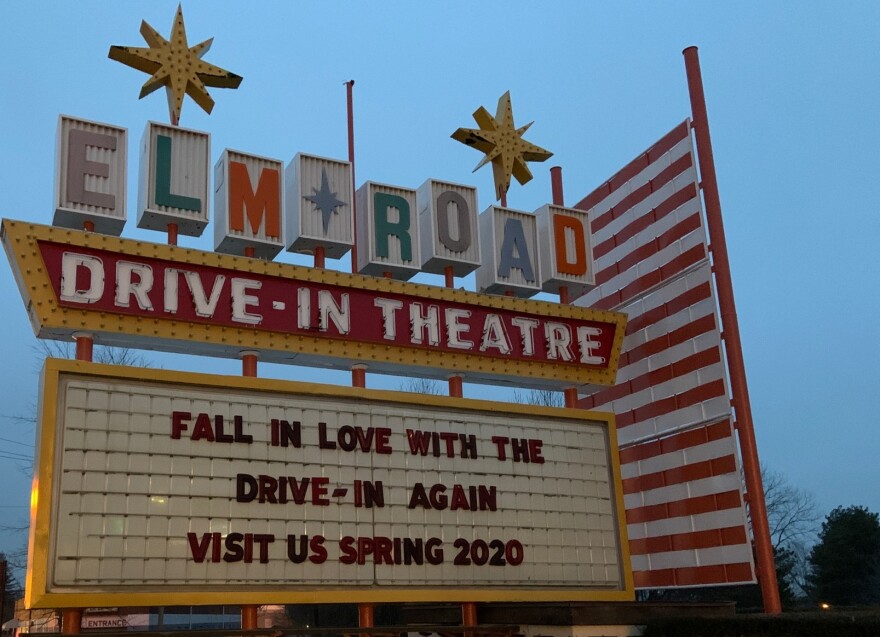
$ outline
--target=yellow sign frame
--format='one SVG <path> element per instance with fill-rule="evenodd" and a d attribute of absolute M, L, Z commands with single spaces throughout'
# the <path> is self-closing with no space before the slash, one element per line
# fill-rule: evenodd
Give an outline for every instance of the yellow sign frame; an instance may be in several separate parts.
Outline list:
<path fill-rule="evenodd" d="M 31 496 L 31 519 L 25 603 L 28 608 L 72 608 L 123 606 L 202 605 L 216 603 L 219 594 L 226 602 L 235 604 L 372 602 L 381 603 L 419 602 L 498 601 L 514 602 L 593 601 L 631 601 L 634 597 L 634 586 L 629 554 L 614 414 L 401 392 L 384 391 L 245 377 L 235 377 L 105 365 L 79 361 L 48 359 L 44 367 L 41 391 L 40 433 L 35 464 L 36 471 Z M 137 593 L 95 590 L 53 591 L 48 583 L 48 566 L 52 528 L 53 493 L 55 480 L 57 426 L 61 377 L 66 374 L 99 379 L 182 384 L 230 391 L 299 393 L 328 399 L 343 398 L 480 411 L 509 413 L 577 422 L 588 420 L 605 425 L 608 438 L 609 468 L 612 476 L 622 588 L 617 590 L 564 588 L 423 588 L 409 587 L 298 589 L 291 587 L 265 588 L 255 591 L 244 586 L 196 590 L 162 587 Z"/>

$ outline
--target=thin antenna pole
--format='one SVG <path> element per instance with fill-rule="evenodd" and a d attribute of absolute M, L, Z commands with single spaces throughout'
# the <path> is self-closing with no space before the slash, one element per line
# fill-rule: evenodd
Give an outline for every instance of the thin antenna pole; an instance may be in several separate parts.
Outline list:
<path fill-rule="evenodd" d="M 720 202 L 697 47 L 693 46 L 683 50 L 687 76 L 704 201 L 722 326 L 722 331 L 730 375 L 736 426 L 741 449 L 748 504 L 756 552 L 756 567 L 765 613 L 781 614 L 781 608 L 772 543 L 769 527 L 747 384 Z"/>
<path fill-rule="evenodd" d="M 354 80 L 345 81 L 347 100 L 347 124 L 348 146 L 348 158 L 351 165 L 352 184 L 356 184 L 355 177 L 354 125 L 353 114 L 353 92 Z M 357 273 L 357 213 L 356 202 L 354 199 L 351 203 L 352 207 L 353 223 L 355 230 L 351 252 L 351 269 L 352 273 Z"/>

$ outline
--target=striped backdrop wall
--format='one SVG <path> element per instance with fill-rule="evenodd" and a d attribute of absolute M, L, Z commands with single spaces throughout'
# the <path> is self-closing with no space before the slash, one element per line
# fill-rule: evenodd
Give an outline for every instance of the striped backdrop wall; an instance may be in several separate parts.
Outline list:
<path fill-rule="evenodd" d="M 590 213 L 597 286 L 574 303 L 625 312 L 629 318 L 616 385 L 580 397 L 579 406 L 616 413 L 628 533 L 636 588 L 653 588 L 714 585 L 755 582 L 753 557 L 747 524 L 720 331 L 690 126 L 687 119 L 574 206 Z"/>

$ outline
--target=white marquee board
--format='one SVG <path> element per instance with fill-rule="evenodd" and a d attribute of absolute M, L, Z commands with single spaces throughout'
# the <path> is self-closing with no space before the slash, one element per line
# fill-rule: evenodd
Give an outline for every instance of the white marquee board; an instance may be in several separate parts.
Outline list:
<path fill-rule="evenodd" d="M 29 605 L 50 607 L 134 604 L 200 603 L 202 594 L 227 592 L 230 603 L 316 601 L 451 601 L 463 597 L 480 600 L 626 600 L 632 595 L 613 425 L 605 414 L 400 393 L 106 366 L 66 361 L 48 361 L 45 377 L 38 485 L 28 585 Z"/>

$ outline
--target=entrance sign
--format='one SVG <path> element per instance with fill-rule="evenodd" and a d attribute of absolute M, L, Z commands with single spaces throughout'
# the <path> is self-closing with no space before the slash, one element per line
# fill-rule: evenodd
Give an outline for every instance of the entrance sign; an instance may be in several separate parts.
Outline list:
<path fill-rule="evenodd" d="M 632 597 L 632 580 L 628 565 L 613 416 L 591 412 L 248 378 L 203 375 L 49 360 L 45 367 L 36 493 L 28 573 L 28 607 L 78 607 L 207 603 L 221 593 L 233 603 L 275 603 L 347 601 L 481 601 L 624 600 Z"/>
<path fill-rule="evenodd" d="M 623 314 L 544 302 L 490 296 L 464 291 L 249 259 L 4 220 L 2 238 L 38 337 L 64 338 L 82 330 L 93 334 L 104 344 L 231 357 L 244 350 L 256 350 L 264 361 L 347 369 L 354 363 L 367 364 L 371 372 L 443 377 L 458 371 L 470 382 L 553 388 L 614 382 L 626 319 Z"/>

